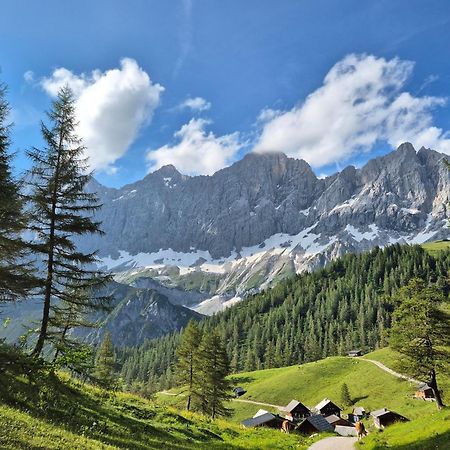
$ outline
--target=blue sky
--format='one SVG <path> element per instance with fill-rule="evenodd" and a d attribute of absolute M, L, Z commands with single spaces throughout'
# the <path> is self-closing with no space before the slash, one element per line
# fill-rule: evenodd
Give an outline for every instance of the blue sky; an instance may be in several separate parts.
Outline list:
<path fill-rule="evenodd" d="M 319 175 L 330 173 L 349 163 L 360 165 L 374 155 L 382 154 L 404 140 L 450 153 L 450 114 L 447 99 L 450 87 L 450 3 L 446 1 L 413 1 L 312 0 L 308 1 L 219 0 L 147 1 L 80 0 L 76 2 L 3 0 L 0 21 L 0 79 L 9 86 L 8 98 L 13 110 L 13 149 L 18 151 L 16 162 L 19 169 L 28 167 L 22 150 L 40 144 L 39 121 L 61 83 L 69 83 L 76 91 L 81 133 L 89 147 L 89 154 L 98 179 L 109 186 L 119 186 L 139 179 L 164 164 L 173 163 L 185 174 L 208 174 L 230 164 L 250 151 L 284 151 L 291 156 L 305 158 Z"/>

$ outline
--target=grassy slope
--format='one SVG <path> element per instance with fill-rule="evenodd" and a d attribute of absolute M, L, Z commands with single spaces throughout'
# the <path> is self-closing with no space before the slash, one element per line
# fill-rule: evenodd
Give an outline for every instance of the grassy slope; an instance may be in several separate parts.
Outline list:
<path fill-rule="evenodd" d="M 233 377 L 236 385 L 243 386 L 248 392 L 241 398 L 274 404 L 285 404 L 294 398 L 301 401 L 308 406 L 313 406 L 325 397 L 329 397 L 339 404 L 341 384 L 345 382 L 349 387 L 350 393 L 355 402 L 369 410 L 386 407 L 410 418 L 411 422 L 390 427 L 382 433 L 373 430 L 361 448 L 375 450 L 391 447 L 400 450 L 411 448 L 415 450 L 424 449 L 445 449 L 444 442 L 449 439 L 450 429 L 450 410 L 438 412 L 434 403 L 415 400 L 411 398 L 415 385 L 390 375 L 362 358 L 353 359 L 342 357 L 331 357 L 320 361 L 303 365 L 244 373 Z M 258 410 L 260 406 L 233 401 L 231 405 L 234 409 L 233 421 L 238 422 L 245 418 L 250 417 Z M 396 369 L 395 363 L 399 357 L 389 349 L 382 349 L 371 353 L 366 357 L 382 362 L 389 367 Z M 185 402 L 181 395 L 177 397 L 159 394 L 159 401 L 180 406 Z M 441 375 L 440 380 L 442 389 L 450 394 L 450 377 Z M 261 406 L 265 409 L 272 410 L 272 408 Z M 371 419 L 367 423 L 371 428 Z"/>
<path fill-rule="evenodd" d="M 433 256 L 439 252 L 444 250 L 448 250 L 450 247 L 450 241 L 433 241 L 435 242 L 430 242 L 422 244 L 421 246 L 428 252 Z"/>
<path fill-rule="evenodd" d="M 129 394 L 119 393 L 115 395 L 106 394 L 97 388 L 77 383 L 66 377 L 45 377 L 32 386 L 25 378 L 0 375 L 0 384 L 3 388 L 0 392 L 0 448 L 12 450 L 62 449 L 143 449 L 267 449 L 287 448 L 306 449 L 313 441 L 294 434 L 288 436 L 266 429 L 246 430 L 233 423 L 218 420 L 213 422 L 199 415 L 179 412 Z"/>

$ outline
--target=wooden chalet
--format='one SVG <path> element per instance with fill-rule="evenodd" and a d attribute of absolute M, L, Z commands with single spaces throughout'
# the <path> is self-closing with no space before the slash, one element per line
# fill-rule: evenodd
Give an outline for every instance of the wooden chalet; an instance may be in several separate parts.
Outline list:
<path fill-rule="evenodd" d="M 362 351 L 360 350 L 352 350 L 347 353 L 347 356 L 352 357 L 357 357 L 362 356 Z"/>
<path fill-rule="evenodd" d="M 431 401 L 436 399 L 435 398 L 433 390 L 428 384 L 424 384 L 419 387 L 414 396 L 419 399 Z"/>
<path fill-rule="evenodd" d="M 296 400 L 293 400 L 287 405 L 279 408 L 280 412 L 285 415 L 286 419 L 294 421 L 298 421 L 307 417 L 311 416 L 311 411 L 304 405 L 300 402 Z"/>
<path fill-rule="evenodd" d="M 305 418 L 297 425 L 296 430 L 301 433 L 307 435 L 319 432 L 333 432 L 334 430 L 333 426 L 329 424 L 325 418 L 321 415 L 312 415 Z"/>
<path fill-rule="evenodd" d="M 363 419 L 367 416 L 366 412 L 364 408 L 359 406 L 357 406 L 353 408 L 352 413 L 348 414 L 348 418 L 351 422 L 355 423 Z"/>
<path fill-rule="evenodd" d="M 239 397 L 245 394 L 246 392 L 246 390 L 241 387 L 235 387 L 233 390 L 235 397 Z"/>
<path fill-rule="evenodd" d="M 271 413 L 264 410 L 259 410 L 252 418 L 242 421 L 240 424 L 246 428 L 260 427 L 264 427 L 280 429 L 282 424 L 285 419 L 277 415 Z"/>
<path fill-rule="evenodd" d="M 333 426 L 334 429 L 337 425 L 351 427 L 353 426 L 353 424 L 347 420 L 340 417 L 336 415 L 332 414 L 332 415 L 325 417 L 325 420 Z"/>
<path fill-rule="evenodd" d="M 314 412 L 317 412 L 316 413 L 326 417 L 327 416 L 333 415 L 333 414 L 340 417 L 341 412 L 342 410 L 328 398 L 326 398 L 314 407 Z"/>
<path fill-rule="evenodd" d="M 403 421 L 408 421 L 408 419 L 404 417 L 399 414 L 389 410 L 383 407 L 382 409 L 374 411 L 371 414 L 374 420 L 374 424 L 377 428 L 381 429 L 396 422 Z"/>

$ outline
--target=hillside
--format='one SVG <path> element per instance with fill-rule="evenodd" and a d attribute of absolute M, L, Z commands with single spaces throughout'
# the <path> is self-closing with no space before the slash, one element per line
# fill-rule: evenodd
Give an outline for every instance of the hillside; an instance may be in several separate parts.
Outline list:
<path fill-rule="evenodd" d="M 121 393 L 106 393 L 94 387 L 76 382 L 65 375 L 52 376 L 48 374 L 39 374 L 31 385 L 26 378 L 7 375 L 3 373 L 0 377 L 2 388 L 0 392 L 0 448 L 7 450 L 28 450 L 32 449 L 59 450 L 75 449 L 80 450 L 105 450 L 128 449 L 138 450 L 155 449 L 228 449 L 232 450 L 249 449 L 277 449 L 285 448 L 306 449 L 313 440 L 294 435 L 286 436 L 272 430 L 245 430 L 234 424 L 220 420 L 212 421 L 199 415 L 182 413 L 175 410 L 129 394 Z"/>
<path fill-rule="evenodd" d="M 279 283 L 274 288 L 252 296 L 223 312 L 201 322 L 205 329 L 218 328 L 225 340 L 234 372 L 245 372 L 263 368 L 282 367 L 317 360 L 327 356 L 342 354 L 353 348 L 361 348 L 366 351 L 387 345 L 385 330 L 389 328 L 392 309 L 386 300 L 411 278 L 418 277 L 445 285 L 450 261 L 450 252 L 444 251 L 431 255 L 419 246 L 392 245 L 383 249 L 377 249 L 358 255 L 349 254 L 314 272 L 301 274 Z M 143 374 L 150 374 L 161 381 L 160 390 L 170 386 L 170 364 L 174 362 L 174 351 L 180 335 L 176 334 L 153 341 L 149 341 L 139 348 L 127 350 L 124 354 L 122 375 L 127 383 L 137 380 L 144 381 Z"/>
<path fill-rule="evenodd" d="M 347 383 L 354 404 L 364 406 L 366 410 L 371 411 L 385 407 L 406 416 L 411 422 L 390 427 L 381 433 L 370 427 L 371 433 L 360 448 L 373 449 L 394 448 L 398 450 L 409 449 L 445 449 L 444 443 L 450 435 L 450 409 L 438 412 L 434 403 L 412 399 L 415 385 L 407 381 L 392 376 L 365 359 L 377 360 L 387 365 L 398 359 L 398 354 L 387 348 L 367 354 L 364 358 L 331 357 L 315 362 L 302 365 L 242 373 L 231 377 L 235 385 L 243 386 L 248 392 L 237 400 L 232 401 L 230 406 L 234 409 L 233 422 L 239 422 L 245 418 L 250 417 L 260 408 L 275 412 L 276 408 L 242 402 L 253 401 L 277 405 L 285 405 L 294 398 L 311 407 L 326 397 L 330 398 L 340 405 L 340 391 L 342 383 Z M 183 396 L 171 396 L 160 393 L 158 397 L 159 403 L 183 406 Z M 450 399 L 450 375 L 441 373 L 439 379 L 440 384 L 448 403 Z M 350 412 L 351 408 L 344 408 L 344 414 Z M 370 418 L 366 423 L 371 424 Z"/>

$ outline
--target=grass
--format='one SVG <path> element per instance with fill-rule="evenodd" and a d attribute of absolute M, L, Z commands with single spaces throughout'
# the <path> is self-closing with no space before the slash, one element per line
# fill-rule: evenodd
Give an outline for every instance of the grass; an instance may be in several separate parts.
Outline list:
<path fill-rule="evenodd" d="M 424 243 L 421 245 L 423 249 L 430 253 L 433 256 L 440 252 L 444 250 L 448 250 L 450 247 L 450 241 L 446 240 L 439 240 L 441 241 L 436 241 L 432 242 Z"/>
<path fill-rule="evenodd" d="M 172 408 L 125 393 L 108 393 L 90 385 L 84 385 L 63 374 L 41 374 L 31 382 L 27 377 L 2 373 L 0 377 L 0 448 L 11 450 L 28 450 L 47 449 L 51 450 L 84 449 L 131 449 L 135 450 L 154 449 L 231 449 L 306 449 L 314 440 L 293 434 L 287 436 L 277 431 L 266 429 L 243 429 L 239 425 L 222 420 L 213 421 L 203 416 L 193 413 L 180 412 Z"/>
<path fill-rule="evenodd" d="M 397 450 L 433 450 L 450 448 L 447 444 L 450 440 L 450 409 L 438 412 L 434 403 L 412 399 L 415 385 L 390 375 L 363 358 L 331 357 L 320 361 L 303 365 L 241 373 L 232 377 L 234 385 L 242 386 L 248 392 L 240 398 L 285 406 L 291 399 L 301 400 L 307 406 L 313 406 L 325 397 L 331 398 L 335 403 L 340 404 L 340 389 L 344 381 L 348 386 L 354 403 L 365 407 L 368 411 L 386 407 L 407 417 L 411 422 L 394 425 L 381 432 L 373 428 L 371 418 L 365 422 L 371 432 L 359 447 L 363 450 L 379 450 L 389 448 Z M 232 401 L 230 406 L 235 409 L 231 421 L 238 422 L 252 416 L 260 408 L 278 412 L 273 408 Z M 371 353 L 365 357 L 381 362 L 395 370 L 399 370 L 398 363 L 399 355 L 386 347 Z M 168 403 L 182 408 L 185 400 L 182 395 L 174 396 L 158 394 L 158 402 Z M 450 392 L 450 376 L 440 374 L 439 381 L 444 392 Z M 351 411 L 351 407 L 344 409 L 344 414 Z M 180 391 L 172 390 L 172 394 Z"/>

